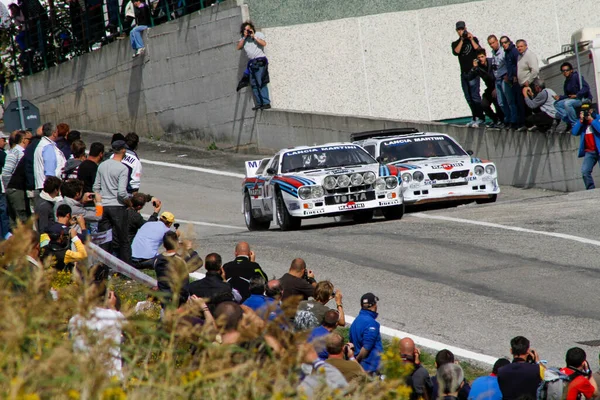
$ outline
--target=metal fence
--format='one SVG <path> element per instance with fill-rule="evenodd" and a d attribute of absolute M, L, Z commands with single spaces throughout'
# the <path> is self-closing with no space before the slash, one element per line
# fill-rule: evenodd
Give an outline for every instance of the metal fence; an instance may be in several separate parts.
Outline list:
<path fill-rule="evenodd" d="M 21 0 L 20 6 L 9 5 L 12 23 L 6 32 L 8 36 L 5 45 L 9 58 L 9 67 L 12 71 L 11 75 L 16 78 L 26 75 L 30 75 L 88 52 L 96 50 L 118 39 L 128 39 L 128 35 L 135 24 L 135 19 L 126 11 L 129 0 L 69 0 L 56 5 L 53 0 L 48 0 L 48 5 L 43 5 L 37 0 Z M 170 21 L 211 6 L 225 0 L 146 0 L 150 8 L 151 27 Z"/>

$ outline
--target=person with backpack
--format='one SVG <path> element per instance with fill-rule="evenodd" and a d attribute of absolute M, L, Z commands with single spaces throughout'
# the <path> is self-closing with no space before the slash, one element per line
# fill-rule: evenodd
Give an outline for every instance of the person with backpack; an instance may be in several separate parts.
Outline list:
<path fill-rule="evenodd" d="M 532 398 L 536 398 L 538 388 L 542 382 L 545 370 L 544 364 L 539 364 L 540 358 L 536 351 L 530 348 L 530 341 L 526 338 L 522 336 L 517 336 L 511 340 L 511 352 L 513 356 L 512 362 L 498 370 L 498 382 L 502 395 L 503 400 L 516 400 L 524 396 Z"/>
<path fill-rule="evenodd" d="M 586 354 L 584 350 L 578 347 L 575 347 L 568 350 L 566 354 L 566 366 L 559 371 L 568 377 L 568 383 L 566 396 L 566 400 L 576 400 L 581 399 L 583 395 L 586 399 L 590 399 L 598 395 L 598 385 L 593 375 L 588 362 L 586 358 Z"/>

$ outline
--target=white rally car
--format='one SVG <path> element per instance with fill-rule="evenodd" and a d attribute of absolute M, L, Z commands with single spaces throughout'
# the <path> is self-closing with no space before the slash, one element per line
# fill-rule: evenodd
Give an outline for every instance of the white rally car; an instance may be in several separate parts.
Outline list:
<path fill-rule="evenodd" d="M 404 128 L 360 133 L 351 135 L 354 143 L 360 145 L 380 162 L 397 167 L 396 171 L 401 179 L 404 202 L 408 205 L 432 202 L 474 200 L 479 204 L 495 202 L 500 191 L 496 167 L 493 162 L 473 157 L 471 151 L 466 151 L 450 136 L 440 133 L 419 132 L 413 128 Z"/>
<path fill-rule="evenodd" d="M 242 209 L 248 230 L 267 230 L 273 220 L 283 230 L 299 229 L 302 219 L 326 216 L 333 216 L 350 213 L 355 221 L 362 222 L 372 219 L 375 209 L 380 209 L 386 219 L 400 219 L 403 215 L 404 209 L 396 167 L 382 165 L 359 146 L 349 143 L 331 143 L 318 146 L 303 146 L 281 150 L 270 158 L 245 162 L 246 176 L 242 185 L 243 202 Z"/>

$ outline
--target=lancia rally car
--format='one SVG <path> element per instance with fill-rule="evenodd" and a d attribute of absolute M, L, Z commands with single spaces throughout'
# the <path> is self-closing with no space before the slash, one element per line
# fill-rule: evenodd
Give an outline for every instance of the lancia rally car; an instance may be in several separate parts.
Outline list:
<path fill-rule="evenodd" d="M 359 146 L 349 143 L 331 143 L 318 146 L 303 146 L 280 150 L 277 154 L 270 158 L 245 162 L 246 174 L 242 187 L 243 202 L 242 209 L 248 230 L 267 230 L 273 220 L 282 230 L 292 230 L 300 227 L 302 219 L 349 214 L 358 222 L 372 220 L 375 209 L 380 209 L 386 219 L 400 219 L 403 215 L 404 209 L 396 167 L 382 165 Z"/>
<path fill-rule="evenodd" d="M 419 132 L 415 128 L 394 129 L 354 134 L 352 136 L 354 143 L 360 145 L 376 159 L 390 166 L 394 166 L 402 183 L 403 200 L 407 205 L 431 202 L 473 200 L 480 204 L 495 202 L 500 191 L 495 163 L 472 156 L 472 152 L 467 152 L 450 136 L 439 133 Z"/>

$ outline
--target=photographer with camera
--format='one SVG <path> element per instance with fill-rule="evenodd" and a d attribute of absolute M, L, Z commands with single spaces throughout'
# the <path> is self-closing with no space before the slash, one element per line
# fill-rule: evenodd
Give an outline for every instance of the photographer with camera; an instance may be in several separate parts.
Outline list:
<path fill-rule="evenodd" d="M 522 91 L 525 102 L 528 108 L 529 107 L 534 113 L 526 118 L 526 126 L 529 127 L 529 131 L 533 131 L 538 130 L 544 132 L 551 128 L 557 115 L 554 98 L 556 94 L 553 90 L 545 87 L 545 83 L 537 77 L 529 86 L 523 87 Z M 540 110 L 538 112 L 534 111 L 538 109 Z"/>
<path fill-rule="evenodd" d="M 56 221 L 46 228 L 44 235 L 41 235 L 40 241 L 44 242 L 46 234 L 49 243 L 42 247 L 40 253 L 40 257 L 43 261 L 47 258 L 52 257 L 51 262 L 53 267 L 58 270 L 72 270 L 76 262 L 82 261 L 87 258 L 87 253 L 84 245 L 81 239 L 78 235 L 78 231 L 87 232 L 85 222 L 82 215 L 72 216 L 70 206 L 63 204 L 58 207 L 56 214 L 58 216 Z M 72 244 L 75 250 L 70 249 Z"/>
<path fill-rule="evenodd" d="M 317 283 L 314 277 L 313 271 L 307 269 L 305 261 L 301 258 L 297 258 L 292 261 L 289 271 L 279 279 L 281 286 L 283 290 L 282 301 L 294 296 L 299 297 L 301 296 L 300 300 L 308 300 L 308 298 L 313 297 L 315 287 Z"/>
<path fill-rule="evenodd" d="M 265 35 L 261 32 L 256 32 L 254 25 L 250 22 L 243 22 L 240 28 L 240 33 L 241 37 L 237 44 L 237 50 L 244 50 L 249 60 L 242 79 L 238 85 L 238 90 L 249 82 L 252 88 L 255 101 L 255 106 L 252 110 L 262 110 L 271 108 L 268 88 L 267 85 L 269 83 L 268 62 L 267 58 L 264 52 L 264 48 L 267 44 L 265 39 Z"/>
<path fill-rule="evenodd" d="M 501 128 L 505 126 L 501 123 L 504 119 L 504 114 L 497 101 L 496 80 L 494 73 L 494 69 L 493 58 L 486 58 L 486 51 L 483 47 L 476 51 L 477 58 L 473 60 L 473 67 L 467 77 L 471 80 L 479 77 L 484 81 L 486 88 L 482 97 L 482 106 L 485 113 L 492 121 L 488 126 L 491 128 Z M 491 107 L 492 103 L 496 111 L 495 113 Z"/>
<path fill-rule="evenodd" d="M 66 204 L 71 207 L 72 213 L 75 216 L 82 215 L 86 222 L 86 223 L 99 222 L 103 215 L 102 200 L 100 193 L 83 193 L 83 189 L 84 185 L 83 181 L 76 179 L 68 179 L 63 182 L 60 189 L 62 197 L 62 199 L 55 204 L 54 209 L 55 215 L 58 208 L 61 204 Z M 95 208 L 88 208 L 84 207 L 84 203 L 90 202 L 91 200 L 94 204 Z"/>
<path fill-rule="evenodd" d="M 536 398 L 537 390 L 542 380 L 544 373 L 544 368 L 543 364 L 539 364 L 540 358 L 536 351 L 530 348 L 530 343 L 528 339 L 522 336 L 517 336 L 511 340 L 511 352 L 513 359 L 511 363 L 503 367 L 498 370 L 498 383 L 504 400 L 515 400 L 526 396 L 529 398 Z"/>
<path fill-rule="evenodd" d="M 568 383 L 566 398 L 569 399 L 590 399 L 596 397 L 598 394 L 598 385 L 592 373 L 585 351 L 577 346 L 568 350 L 565 358 L 566 366 L 559 371 L 561 372 L 569 377 L 569 385 Z"/>
<path fill-rule="evenodd" d="M 297 309 L 294 321 L 295 326 L 297 330 L 305 330 L 315 328 L 322 324 L 325 314 L 329 311 L 333 311 L 325 305 L 331 300 L 335 298 L 337 312 L 340 314 L 336 324 L 340 326 L 345 326 L 345 318 L 342 301 L 343 296 L 339 289 L 335 289 L 333 284 L 329 281 L 319 281 L 315 287 L 313 295 L 314 299 L 305 300 L 300 302 Z"/>
<path fill-rule="evenodd" d="M 576 124 L 572 127 L 572 135 L 581 137 L 578 157 L 583 159 L 581 170 L 584 183 L 587 190 L 591 189 L 595 189 L 595 184 L 592 176 L 592 172 L 595 165 L 600 160 L 598 150 L 600 147 L 600 122 L 597 114 L 588 102 L 582 104 L 581 108 L 580 117 Z"/>
<path fill-rule="evenodd" d="M 354 357 L 354 345 L 351 343 L 344 344 L 344 339 L 338 332 L 331 332 L 325 339 L 325 347 L 328 354 L 329 355 L 326 362 L 339 370 L 347 381 L 350 383 L 355 380 L 357 380 L 361 383 L 368 381 L 368 376 Z"/>
<path fill-rule="evenodd" d="M 473 66 L 473 62 L 476 58 L 476 51 L 481 48 L 477 38 L 467 31 L 466 26 L 464 21 L 457 21 L 455 30 L 460 38 L 452 43 L 452 51 L 454 55 L 458 57 L 461 73 L 461 85 L 466 100 L 471 110 L 472 116 L 472 121 L 466 125 L 472 127 L 478 127 L 485 122 L 480 93 L 480 80 L 478 76 L 470 80 L 468 76 Z"/>
<path fill-rule="evenodd" d="M 163 240 L 166 233 L 171 230 L 171 226 L 174 224 L 175 218 L 173 214 L 169 212 L 163 212 L 158 221 L 147 222 L 143 225 L 135 236 L 131 246 L 132 253 L 131 264 L 138 269 L 153 269 L 153 259 L 158 253 L 159 248 L 163 244 Z M 181 232 L 176 228 L 175 232 L 178 238 Z"/>
<path fill-rule="evenodd" d="M 157 221 L 162 207 L 162 203 L 159 199 L 148 194 L 137 192 L 132 195 L 131 199 L 132 207 L 127 210 L 128 216 L 128 232 L 130 243 L 132 243 L 135 236 L 141 227 L 147 222 Z M 141 215 L 141 211 L 148 202 L 151 202 L 153 208 L 153 212 L 147 220 Z"/>

